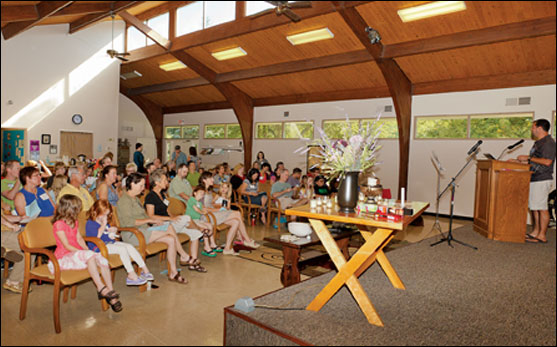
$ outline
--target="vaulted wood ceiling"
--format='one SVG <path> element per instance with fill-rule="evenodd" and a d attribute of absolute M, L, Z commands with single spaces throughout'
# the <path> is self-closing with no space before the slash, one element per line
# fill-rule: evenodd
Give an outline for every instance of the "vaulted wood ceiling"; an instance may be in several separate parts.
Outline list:
<path fill-rule="evenodd" d="M 555 83 L 556 46 L 555 41 L 556 6 L 554 1 L 467 1 L 465 11 L 403 24 L 396 11 L 416 3 L 408 1 L 337 1 L 314 2 L 312 8 L 295 10 L 303 19 L 298 23 L 292 23 L 286 17 L 272 14 L 256 18 L 244 17 L 242 1 L 235 21 L 176 38 L 171 29 L 170 50 L 154 45 L 132 51 L 130 61 L 121 65 L 121 72 L 139 71 L 144 77 L 121 81 L 122 89 L 131 95 L 140 95 L 163 108 L 165 113 L 231 107 L 225 96 L 209 82 L 190 68 L 169 72 L 160 69 L 159 64 L 175 60 L 173 52 L 184 52 L 216 73 L 215 82 L 228 82 L 249 96 L 255 106 L 304 102 L 379 97 L 390 96 L 387 84 L 377 64 L 339 12 L 343 9 L 354 7 L 368 25 L 381 33 L 382 57 L 393 58 L 412 84 L 413 94 L 435 93 L 546 84 Z M 164 1 L 2 1 L 2 31 L 6 40 L 35 25 L 70 23 L 70 34 L 111 16 L 110 11 L 126 11 L 142 21 L 167 11 L 172 12 L 189 1 L 170 2 Z M 286 39 L 286 35 L 326 26 L 336 35 L 333 39 L 293 47 Z M 248 56 L 218 62 L 210 53 L 227 47 L 240 45 Z"/>

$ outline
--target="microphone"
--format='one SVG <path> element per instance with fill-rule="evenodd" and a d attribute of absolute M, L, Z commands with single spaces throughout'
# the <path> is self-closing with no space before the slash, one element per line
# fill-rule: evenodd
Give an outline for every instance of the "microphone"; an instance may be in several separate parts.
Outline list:
<path fill-rule="evenodd" d="M 518 146 L 524 142 L 526 140 L 522 139 L 521 140 L 512 145 L 508 146 L 507 149 L 510 150 Z"/>
<path fill-rule="evenodd" d="M 478 148 L 483 142 L 484 141 L 480 140 L 468 151 L 467 155 L 470 155 L 475 152 Z"/>

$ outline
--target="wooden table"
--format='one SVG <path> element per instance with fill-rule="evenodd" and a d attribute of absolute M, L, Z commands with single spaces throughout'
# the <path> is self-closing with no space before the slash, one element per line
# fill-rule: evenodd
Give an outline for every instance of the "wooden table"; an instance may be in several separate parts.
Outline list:
<path fill-rule="evenodd" d="M 377 261 L 395 288 L 405 290 L 404 286 L 398 275 L 385 255 L 383 250 L 393 238 L 396 231 L 401 230 L 417 218 L 428 208 L 429 204 L 422 202 L 410 202 L 405 206 L 414 210 L 413 216 L 405 216 L 401 222 L 392 222 L 385 220 L 379 220 L 359 214 L 347 214 L 338 212 L 338 206 L 330 210 L 325 208 L 311 209 L 309 204 L 286 210 L 286 215 L 293 215 L 308 218 L 312 226 L 337 268 L 338 272 L 305 309 L 318 312 L 345 283 L 370 323 L 382 327 L 383 323 L 365 292 L 358 279 L 360 275 L 376 261 Z M 374 231 L 359 230 L 365 242 L 348 262 L 325 225 L 323 220 L 340 222 L 378 228 Z"/>
<path fill-rule="evenodd" d="M 293 242 L 283 241 L 280 238 L 281 235 L 275 235 L 263 238 L 264 240 L 278 245 L 282 247 L 284 262 L 281 272 L 281 282 L 285 288 L 286 287 L 300 282 L 300 270 L 307 262 L 315 261 L 315 258 L 311 258 L 300 262 L 300 258 L 302 250 L 312 246 L 321 244 L 320 238 L 314 233 L 310 234 L 310 239 L 306 238 L 301 238 Z M 348 244 L 351 236 L 357 233 L 355 230 L 350 230 L 331 234 L 337 245 L 341 251 L 346 260 L 349 258 L 348 248 Z"/>

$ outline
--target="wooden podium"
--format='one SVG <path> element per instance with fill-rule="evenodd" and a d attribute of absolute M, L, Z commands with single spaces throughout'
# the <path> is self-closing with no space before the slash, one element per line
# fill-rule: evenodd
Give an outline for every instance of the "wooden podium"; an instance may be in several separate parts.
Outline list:
<path fill-rule="evenodd" d="M 474 218 L 474 230 L 486 237 L 493 240 L 521 243 L 525 242 L 528 209 L 529 186 L 531 173 L 527 164 L 514 163 L 494 160 L 477 160 Z"/>

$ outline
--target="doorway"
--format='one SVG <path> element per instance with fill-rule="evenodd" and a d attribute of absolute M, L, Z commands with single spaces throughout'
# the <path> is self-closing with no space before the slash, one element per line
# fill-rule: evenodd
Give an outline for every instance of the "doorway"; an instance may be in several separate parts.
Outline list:
<path fill-rule="evenodd" d="M 93 133 L 75 132 L 60 131 L 60 157 L 76 158 L 81 154 L 85 155 L 88 159 L 94 159 L 93 154 Z"/>

